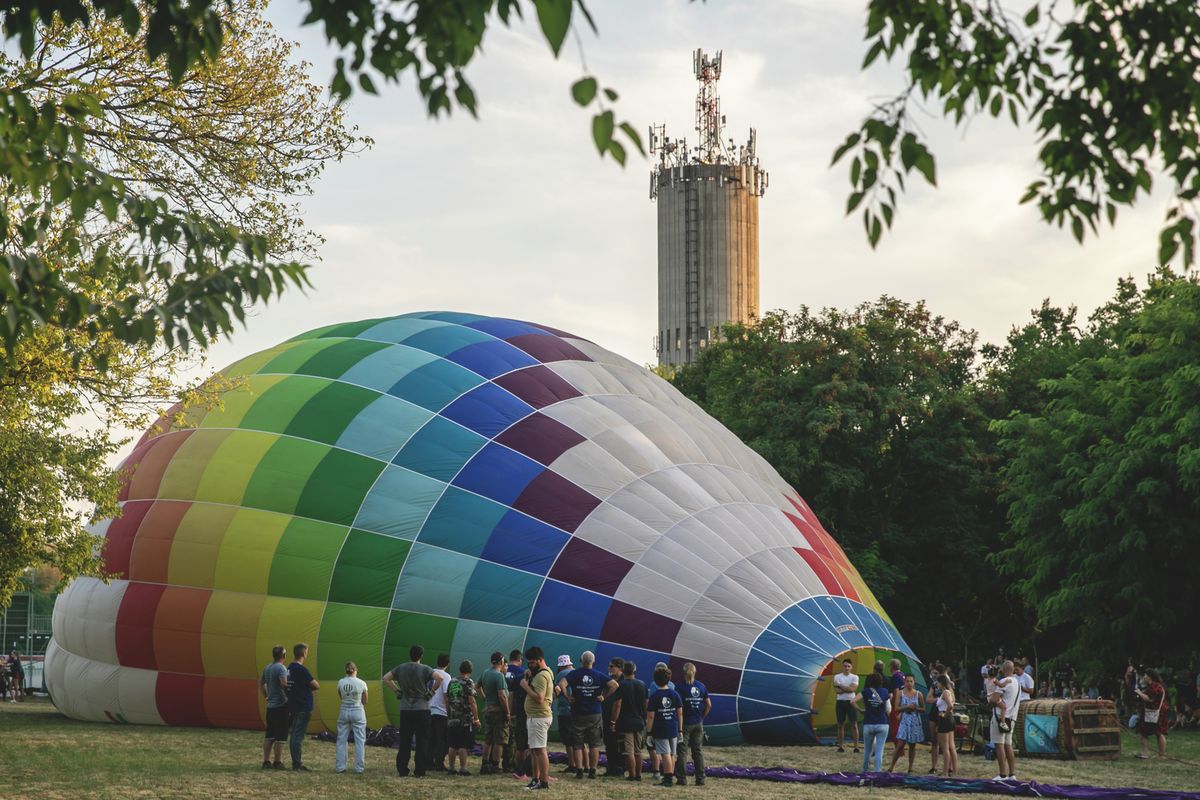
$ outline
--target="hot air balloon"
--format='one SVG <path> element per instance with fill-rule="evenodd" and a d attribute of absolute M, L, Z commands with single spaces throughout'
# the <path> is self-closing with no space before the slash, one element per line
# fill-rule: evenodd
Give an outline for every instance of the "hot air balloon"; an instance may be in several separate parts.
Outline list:
<path fill-rule="evenodd" d="M 45 673 L 55 704 L 76 719 L 173 725 L 263 728 L 265 715 L 257 679 L 273 645 L 310 644 L 309 668 L 330 686 L 350 659 L 382 703 L 368 710 L 371 728 L 399 718 L 393 700 L 378 684 L 414 644 L 484 664 L 490 652 L 537 644 L 549 654 L 595 651 L 599 664 L 616 655 L 642 665 L 695 663 L 714 700 L 707 727 L 714 742 L 810 743 L 833 717 L 830 666 L 849 653 L 866 673 L 876 658 L 898 657 L 911 673 L 919 662 L 842 551 L 800 496 L 766 461 L 666 381 L 590 341 L 538 324 L 462 313 L 434 312 L 334 325 L 306 333 L 231 365 L 213 379 L 221 402 L 174 410 L 143 436 L 126 460 L 121 516 L 99 526 L 111 582 L 77 579 L 57 602 Z M 337 697 L 322 690 L 310 724 L 312 731 L 335 728 Z"/>

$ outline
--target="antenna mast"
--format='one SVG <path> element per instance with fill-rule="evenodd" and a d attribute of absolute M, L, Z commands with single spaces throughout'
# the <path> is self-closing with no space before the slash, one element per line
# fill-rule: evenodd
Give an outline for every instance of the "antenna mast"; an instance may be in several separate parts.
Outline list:
<path fill-rule="evenodd" d="M 696 102 L 696 122 L 695 129 L 699 135 L 698 159 L 700 163 L 721 163 L 725 157 L 723 137 L 724 119 L 720 112 L 720 100 L 717 90 L 717 83 L 720 79 L 722 62 L 722 51 L 717 51 L 716 56 L 712 58 L 708 57 L 701 48 L 693 53 L 694 73 L 699 85 Z"/>

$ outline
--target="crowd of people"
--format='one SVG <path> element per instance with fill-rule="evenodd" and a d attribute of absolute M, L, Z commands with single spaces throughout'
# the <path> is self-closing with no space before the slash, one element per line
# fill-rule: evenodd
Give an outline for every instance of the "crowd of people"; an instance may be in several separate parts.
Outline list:
<path fill-rule="evenodd" d="M 559 656 L 552 671 L 540 647 L 492 653 L 489 667 L 476 678 L 473 662 L 462 660 L 454 677 L 448 673 L 449 655 L 439 655 L 436 668 L 423 663 L 424 649 L 416 644 L 410 650 L 410 660 L 386 672 L 382 684 L 397 696 L 399 717 L 396 774 L 421 778 L 434 769 L 455 776 L 468 776 L 467 761 L 480 731 L 484 747 L 479 774 L 514 772 L 528 777 L 527 790 L 549 789 L 548 735 L 555 717 L 568 762 L 564 770 L 578 780 L 597 778 L 601 745 L 608 755 L 605 776 L 643 781 L 643 751 L 649 755 L 650 779 L 663 786 L 687 784 L 686 756 L 695 764 L 695 785 L 704 785 L 704 720 L 713 707 L 706 688 L 698 679 L 695 664 L 683 664 L 678 684 L 667 663 L 655 664 L 649 686 L 638 677 L 637 663 L 614 657 L 604 672 L 597 669 L 593 652 L 581 652 L 577 668 L 568 654 Z M 303 643 L 293 646 L 293 662 L 285 666 L 286 648 L 277 645 L 259 683 L 267 708 L 262 769 L 285 769 L 281 749 L 288 743 L 292 770 L 307 771 L 302 751 L 315 693 L 321 686 L 304 665 L 309 648 Z M 348 741 L 353 731 L 356 773 L 365 770 L 367 684 L 357 677 L 357 665 L 349 661 L 337 686 L 339 705 L 334 771 L 345 772 L 348 767 Z"/>
<path fill-rule="evenodd" d="M 24 685 L 25 681 L 24 670 L 18 651 L 12 650 L 8 656 L 0 655 L 0 699 L 7 698 L 8 702 L 14 703 L 24 699 L 25 689 Z"/>
<path fill-rule="evenodd" d="M 900 660 L 892 659 L 886 670 L 883 661 L 878 661 L 859 689 L 860 679 L 853 671 L 853 660 L 844 659 L 840 672 L 833 677 L 838 752 L 844 752 L 848 731 L 853 752 L 859 753 L 858 714 L 863 716 L 863 771 L 881 771 L 886 742 L 895 743 L 888 772 L 894 772 L 898 763 L 907 755 L 907 772 L 913 773 L 918 745 L 929 744 L 931 757 L 929 773 L 953 777 L 958 771 L 958 756 L 956 744 L 956 687 L 951 674 L 944 664 L 936 662 L 931 666 L 929 688 L 924 693 L 917 688 L 915 674 L 902 672 Z M 996 781 L 1015 778 L 1015 760 L 1011 755 L 1011 725 L 1004 720 L 1016 718 L 1018 699 L 1007 696 L 1019 686 L 1013 677 L 1010 682 L 990 686 L 988 699 L 997 710 L 993 725 L 993 741 L 999 744 L 1007 738 L 1009 748 Z"/>
<path fill-rule="evenodd" d="M 468 760 L 480 732 L 483 746 L 479 774 L 512 773 L 527 777 L 530 791 L 549 787 L 548 735 L 555 720 L 568 762 L 562 771 L 577 779 L 597 778 L 601 747 L 608 755 L 604 776 L 643 780 L 643 752 L 648 756 L 650 779 L 664 786 L 686 784 L 688 756 L 695 766 L 695 784 L 704 785 L 704 721 L 713 706 L 693 664 L 684 664 L 679 676 L 661 661 L 653 667 L 651 680 L 642 682 L 635 662 L 614 657 L 601 672 L 590 650 L 580 654 L 578 667 L 570 655 L 559 655 L 552 669 L 540 647 L 492 653 L 489 666 L 478 675 L 471 660 L 461 661 L 452 676 L 449 655 L 439 655 L 434 668 L 423 663 L 424 649 L 414 644 L 408 660 L 385 673 L 382 684 L 397 697 L 399 717 L 396 774 L 421 778 L 433 770 L 456 776 L 469 776 Z M 859 752 L 859 716 L 862 720 L 862 771 L 883 771 L 885 742 L 893 742 L 889 773 L 907 756 L 907 772 L 914 771 L 918 745 L 930 745 L 930 772 L 952 777 L 958 772 L 956 693 L 970 694 L 966 679 L 957 685 L 952 671 L 939 661 L 931 665 L 927 691 L 917 688 L 920 676 L 902 671 L 900 661 L 878 662 L 862 681 L 847 658 L 833 677 L 838 752 Z M 1039 683 L 1027 658 L 990 657 L 980 668 L 980 696 L 987 719 L 987 733 L 998 767 L 997 782 L 1017 779 L 1013 736 L 1021 704 L 1037 697 L 1073 697 L 1074 670 L 1065 663 Z M 262 768 L 283 770 L 282 747 L 288 743 L 293 770 L 307 771 L 301 752 L 319 683 L 305 666 L 309 648 L 297 643 L 291 664 L 284 666 L 285 648 L 278 645 L 262 674 L 261 689 L 268 709 Z M 1158 670 L 1133 665 L 1121 676 L 1121 710 L 1136 709 L 1131 725 L 1143 736 L 1140 758 L 1149 758 L 1148 741 L 1156 739 L 1160 756 L 1165 756 L 1170 704 L 1167 688 Z M 346 772 L 351 732 L 355 747 L 354 771 L 364 771 L 368 688 L 351 661 L 337 687 L 339 702 L 335 771 Z M 1194 713 L 1198 683 L 1194 672 L 1185 672 L 1176 692 L 1177 720 Z"/>

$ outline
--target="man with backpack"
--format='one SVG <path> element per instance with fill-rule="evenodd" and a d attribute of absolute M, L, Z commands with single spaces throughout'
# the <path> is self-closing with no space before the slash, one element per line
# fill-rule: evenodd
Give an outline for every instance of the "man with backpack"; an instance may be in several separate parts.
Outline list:
<path fill-rule="evenodd" d="M 475 743 L 474 731 L 479 727 L 480 723 L 475 696 L 476 691 L 474 682 L 471 677 L 473 670 L 472 662 L 464 659 L 459 666 L 459 675 L 451 680 L 445 694 L 447 717 L 447 738 L 449 750 L 449 758 L 446 770 L 448 775 L 468 776 L 467 758 Z M 456 757 L 460 763 L 456 772 L 454 768 Z"/>
<path fill-rule="evenodd" d="M 528 788 L 538 790 L 549 788 L 548 735 L 552 720 L 551 702 L 553 698 L 554 682 L 550 671 L 545 662 L 541 647 L 534 646 L 526 649 L 525 658 L 528 666 L 521 681 L 521 687 L 525 693 L 524 707 L 527 720 L 528 742 L 533 773 Z"/>

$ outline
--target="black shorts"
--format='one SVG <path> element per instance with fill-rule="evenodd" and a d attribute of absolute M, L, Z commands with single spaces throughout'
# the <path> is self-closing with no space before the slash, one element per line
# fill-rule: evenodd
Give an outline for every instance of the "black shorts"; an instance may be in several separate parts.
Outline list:
<path fill-rule="evenodd" d="M 835 701 L 836 705 L 836 720 L 838 724 L 848 722 L 853 723 L 857 723 L 857 710 L 851 701 Z"/>
<path fill-rule="evenodd" d="M 572 749 L 579 747 L 573 721 L 572 715 L 559 715 L 557 718 L 559 735 L 561 742 L 565 748 Z"/>
<path fill-rule="evenodd" d="M 279 742 L 285 742 L 289 739 L 291 723 L 289 709 L 285 706 L 274 708 L 266 708 L 266 727 L 265 740 Z"/>
<path fill-rule="evenodd" d="M 939 734 L 952 733 L 955 731 L 955 720 L 952 715 L 946 714 L 948 715 L 939 715 L 937 722 L 937 730 Z"/>
<path fill-rule="evenodd" d="M 575 747 L 580 748 L 586 747 L 593 748 L 599 748 L 603 741 L 602 721 L 600 714 L 592 714 L 588 715 L 573 715 L 572 722 L 574 727 Z"/>
<path fill-rule="evenodd" d="M 473 730 L 469 727 L 464 726 L 462 727 L 452 726 L 447 728 L 447 740 L 449 749 L 465 749 L 469 750 L 473 748 L 476 742 Z"/>

